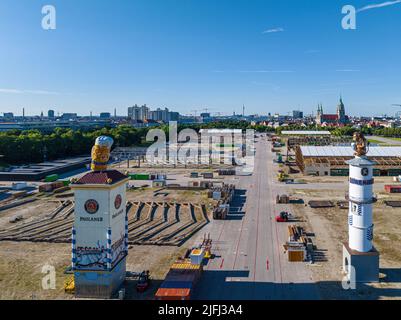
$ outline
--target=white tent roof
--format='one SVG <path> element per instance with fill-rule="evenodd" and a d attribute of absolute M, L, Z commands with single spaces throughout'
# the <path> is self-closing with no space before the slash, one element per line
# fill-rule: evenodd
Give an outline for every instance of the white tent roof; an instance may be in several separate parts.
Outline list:
<path fill-rule="evenodd" d="M 282 131 L 281 134 L 284 135 L 330 135 L 332 134 L 328 131 Z"/>
<path fill-rule="evenodd" d="M 304 157 L 337 157 L 335 156 L 344 157 L 354 157 L 354 151 L 351 146 L 301 146 L 301 151 Z M 370 157 L 401 157 L 401 147 L 370 147 L 367 156 Z"/>

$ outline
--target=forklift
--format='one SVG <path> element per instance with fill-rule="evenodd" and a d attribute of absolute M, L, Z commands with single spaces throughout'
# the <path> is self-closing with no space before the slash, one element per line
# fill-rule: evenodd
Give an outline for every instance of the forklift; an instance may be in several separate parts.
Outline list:
<path fill-rule="evenodd" d="M 150 284 L 150 273 L 148 269 L 147 271 L 143 271 L 143 272 L 139 274 L 138 278 L 137 287 L 136 285 L 137 292 L 142 293 L 146 291 L 149 288 Z"/>
<path fill-rule="evenodd" d="M 284 211 L 279 214 L 281 215 L 276 216 L 276 222 L 282 223 L 287 222 L 289 222 L 291 218 L 292 220 L 292 215 L 289 213 Z"/>

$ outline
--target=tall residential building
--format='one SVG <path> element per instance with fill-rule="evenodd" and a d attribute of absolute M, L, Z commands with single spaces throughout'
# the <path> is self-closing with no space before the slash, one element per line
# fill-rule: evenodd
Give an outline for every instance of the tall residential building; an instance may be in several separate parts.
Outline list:
<path fill-rule="evenodd" d="M 180 114 L 177 112 L 172 112 L 167 108 L 162 109 L 158 108 L 155 110 L 150 110 L 146 104 L 140 107 L 136 104 L 133 106 L 128 108 L 128 116 L 131 120 L 138 121 L 138 120 L 143 121 L 148 120 L 168 122 L 171 121 L 180 121 Z"/>
<path fill-rule="evenodd" d="M 10 121 L 14 119 L 14 114 L 11 112 L 8 112 L 4 113 L 4 120 L 8 120 Z"/>
<path fill-rule="evenodd" d="M 149 109 L 146 105 L 146 104 L 140 107 L 139 106 L 135 104 L 133 107 L 129 107 L 128 110 L 128 117 L 133 120 L 141 120 L 143 121 L 148 119 L 149 117 Z"/>
<path fill-rule="evenodd" d="M 48 110 L 48 118 L 50 119 L 54 119 L 55 115 L 55 111 L 53 110 Z"/>
<path fill-rule="evenodd" d="M 170 120 L 168 121 L 176 121 L 178 122 L 180 118 L 180 116 L 179 112 L 171 112 L 169 113 L 170 115 Z"/>
<path fill-rule="evenodd" d="M 111 118 L 111 114 L 108 112 L 104 112 L 100 113 L 100 118 L 103 119 L 109 119 Z"/>
<path fill-rule="evenodd" d="M 68 121 L 73 121 L 77 120 L 78 116 L 77 113 L 65 113 L 61 116 L 61 120 Z"/>
<path fill-rule="evenodd" d="M 170 113 L 168 108 L 166 108 L 163 110 L 159 108 L 154 111 L 151 111 L 150 114 L 149 119 L 156 121 L 161 121 L 166 122 L 170 121 Z"/>
<path fill-rule="evenodd" d="M 303 112 L 298 110 L 294 110 L 293 113 L 293 118 L 296 119 L 303 119 Z"/>

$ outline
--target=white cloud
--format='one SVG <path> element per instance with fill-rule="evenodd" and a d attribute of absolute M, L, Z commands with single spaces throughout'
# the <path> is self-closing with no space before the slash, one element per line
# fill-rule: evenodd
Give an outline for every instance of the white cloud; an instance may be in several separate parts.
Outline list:
<path fill-rule="evenodd" d="M 244 73 L 292 73 L 295 71 L 289 70 L 242 70 L 237 72 Z"/>
<path fill-rule="evenodd" d="M 11 94 L 24 94 L 43 95 L 57 95 L 60 93 L 56 92 L 49 91 L 43 90 L 28 90 L 14 89 L 4 88 L 0 88 L 0 93 Z"/>
<path fill-rule="evenodd" d="M 360 70 L 354 69 L 339 69 L 334 71 L 338 72 L 360 72 Z"/>
<path fill-rule="evenodd" d="M 12 89 L 0 88 L 0 93 L 16 94 L 20 94 L 23 92 L 21 91 L 16 89 Z"/>
<path fill-rule="evenodd" d="M 399 4 L 401 3 L 401 0 L 396 0 L 392 1 L 389 1 L 377 4 L 374 4 L 368 5 L 357 10 L 357 12 L 367 11 L 368 10 L 385 7 L 394 5 Z"/>
<path fill-rule="evenodd" d="M 318 53 L 321 51 L 319 50 L 311 49 L 304 52 L 307 54 L 313 54 Z"/>
<path fill-rule="evenodd" d="M 280 27 L 277 28 L 269 29 L 262 32 L 262 34 L 267 34 L 271 33 L 284 32 L 284 29 Z"/>

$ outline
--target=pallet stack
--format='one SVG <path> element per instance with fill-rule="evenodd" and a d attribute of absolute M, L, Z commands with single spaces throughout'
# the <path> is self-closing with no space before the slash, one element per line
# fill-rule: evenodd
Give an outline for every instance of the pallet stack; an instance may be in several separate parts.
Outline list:
<path fill-rule="evenodd" d="M 299 226 L 292 225 L 288 227 L 289 241 L 283 246 L 288 253 L 288 260 L 291 262 L 304 262 L 307 258 L 307 246 L 309 242 L 303 228 Z"/>

